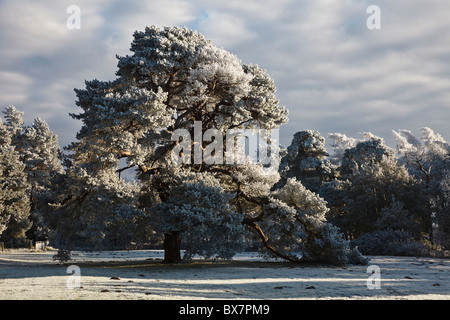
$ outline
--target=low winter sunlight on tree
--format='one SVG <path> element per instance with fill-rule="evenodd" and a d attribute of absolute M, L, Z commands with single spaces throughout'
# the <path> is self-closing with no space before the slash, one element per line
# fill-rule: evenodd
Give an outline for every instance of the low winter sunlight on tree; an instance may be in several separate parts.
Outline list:
<path fill-rule="evenodd" d="M 158 238 L 164 241 L 165 262 L 179 262 L 181 246 L 185 248 L 185 259 L 197 254 L 206 257 L 229 258 L 242 246 L 239 242 L 247 238 L 258 239 L 266 250 L 276 257 L 294 261 L 332 261 L 336 257 L 333 263 L 347 263 L 350 252 L 348 245 L 325 219 L 326 203 L 299 183 L 289 180 L 275 191 L 271 189 L 279 179 L 278 168 L 270 171 L 264 164 L 252 162 L 249 155 L 235 155 L 230 145 L 224 143 L 230 130 L 276 130 L 287 121 L 288 110 L 278 104 L 274 82 L 264 70 L 255 65 L 245 65 L 234 55 L 214 45 L 197 32 L 183 28 L 158 28 L 153 26 L 134 33 L 130 56 L 118 57 L 117 78 L 112 81 L 86 80 L 86 89 L 76 89 L 78 107 L 82 109 L 81 113 L 70 115 L 83 123 L 76 140 L 66 149 L 69 155 L 67 173 L 54 185 L 60 185 L 63 194 L 56 198 L 47 216 L 56 231 L 54 236 L 60 247 L 70 250 L 76 243 L 90 243 L 99 247 L 114 241 L 124 244 Z M 138 178 L 133 182 L 124 181 L 122 175 L 132 169 Z M 272 158 L 277 151 L 274 139 L 268 139 Z M 222 160 L 232 157 L 236 160 L 231 164 Z M 174 156 L 182 161 L 174 162 Z"/>
<path fill-rule="evenodd" d="M 47 123 L 40 118 L 36 118 L 30 126 L 25 126 L 21 112 L 11 105 L 6 108 L 4 112 L 6 122 L 0 124 L 1 143 L 3 150 L 1 156 L 10 159 L 5 162 L 14 169 L 0 175 L 4 181 L 2 191 L 6 192 L 0 199 L 5 203 L 10 203 L 7 207 L 14 208 L 14 216 L 20 216 L 19 220 L 11 218 L 3 237 L 9 241 L 8 245 L 24 245 L 27 240 L 46 240 L 50 231 L 45 226 L 43 219 L 42 210 L 47 206 L 46 201 L 42 202 L 51 188 L 55 174 L 60 174 L 64 172 L 61 162 L 57 136 L 51 132 Z M 12 187 L 11 182 L 15 181 L 14 192 L 7 192 Z M 26 181 L 21 181 L 24 176 Z M 13 179 L 12 174 L 17 176 Z"/>

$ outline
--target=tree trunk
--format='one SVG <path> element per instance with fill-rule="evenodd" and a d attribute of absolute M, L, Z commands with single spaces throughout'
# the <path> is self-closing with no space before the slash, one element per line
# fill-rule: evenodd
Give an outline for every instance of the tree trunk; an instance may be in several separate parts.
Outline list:
<path fill-rule="evenodd" d="M 163 262 L 166 263 L 176 263 L 180 262 L 181 258 L 180 249 L 181 240 L 178 232 L 174 232 L 170 233 L 164 234 L 164 258 Z"/>

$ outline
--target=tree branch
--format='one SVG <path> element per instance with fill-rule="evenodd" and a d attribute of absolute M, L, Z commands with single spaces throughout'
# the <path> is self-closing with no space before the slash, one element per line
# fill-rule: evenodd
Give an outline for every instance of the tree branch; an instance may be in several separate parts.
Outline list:
<path fill-rule="evenodd" d="M 271 252 L 277 256 L 283 259 L 291 262 L 296 263 L 302 262 L 302 259 L 296 259 L 289 256 L 281 253 L 271 246 L 268 243 L 267 239 L 262 230 L 259 226 L 254 223 L 245 224 L 252 228 L 257 232 L 261 239 L 265 247 Z"/>

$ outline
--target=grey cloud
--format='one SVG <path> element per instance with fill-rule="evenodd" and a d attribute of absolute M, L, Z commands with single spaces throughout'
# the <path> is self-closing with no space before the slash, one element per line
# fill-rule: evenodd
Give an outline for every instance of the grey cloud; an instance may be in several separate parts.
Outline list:
<path fill-rule="evenodd" d="M 376 1 L 381 8 L 382 29 L 373 31 L 366 28 L 367 8 L 373 1 L 295 1 L 291 0 L 237 1 L 176 0 L 128 1 L 78 1 L 82 11 L 81 30 L 66 30 L 65 25 L 66 11 L 69 1 L 5 1 L 0 4 L 0 42 L 8 44 L 0 47 L 0 108 L 13 103 L 30 117 L 40 116 L 48 121 L 65 145 L 73 138 L 79 124 L 68 116 L 68 112 L 77 112 L 73 88 L 83 87 L 85 78 L 107 80 L 115 77 L 116 63 L 115 54 L 128 55 L 133 32 L 151 24 L 195 27 L 218 45 L 234 53 L 245 63 L 254 63 L 267 70 L 274 79 L 280 103 L 290 110 L 290 122 L 280 129 L 282 144 L 288 144 L 296 130 L 317 129 L 324 135 L 330 132 L 340 132 L 354 136 L 361 131 L 372 131 L 390 141 L 391 130 L 401 128 L 413 130 L 426 125 L 450 139 L 448 123 L 450 112 L 450 67 L 448 60 L 450 53 L 450 21 L 447 16 L 450 8 L 450 2 L 420 0 Z"/>

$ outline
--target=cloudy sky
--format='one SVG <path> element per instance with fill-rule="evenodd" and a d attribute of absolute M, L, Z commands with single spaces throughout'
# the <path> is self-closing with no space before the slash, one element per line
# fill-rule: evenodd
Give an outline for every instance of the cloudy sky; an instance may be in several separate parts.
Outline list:
<path fill-rule="evenodd" d="M 360 132 L 369 131 L 382 137 L 393 147 L 392 129 L 408 129 L 419 135 L 419 127 L 427 126 L 440 133 L 446 140 L 450 139 L 450 1 L 436 0 L 245 0 L 146 0 L 119 1 L 93 0 L 0 0 L 0 109 L 12 104 L 25 113 L 24 118 L 28 125 L 36 117 L 44 118 L 59 137 L 61 147 L 72 141 L 81 124 L 68 116 L 69 112 L 78 113 L 73 88 L 84 88 L 84 81 L 93 79 L 108 80 L 114 79 L 117 64 L 116 55 L 128 55 L 133 31 L 144 29 L 146 25 L 167 26 L 184 26 L 198 30 L 215 44 L 234 53 L 245 63 L 257 64 L 268 72 L 275 81 L 279 103 L 290 110 L 290 121 L 279 130 L 281 143 L 288 146 L 295 131 L 307 129 L 317 130 L 324 136 L 331 132 L 340 132 L 356 138 Z M 366 11 L 371 4 L 380 7 L 381 29 L 369 30 L 366 23 L 371 14 Z M 67 8 L 74 4 L 80 8 L 80 29 L 68 29 L 66 23 L 72 12 L 67 13 Z"/>

